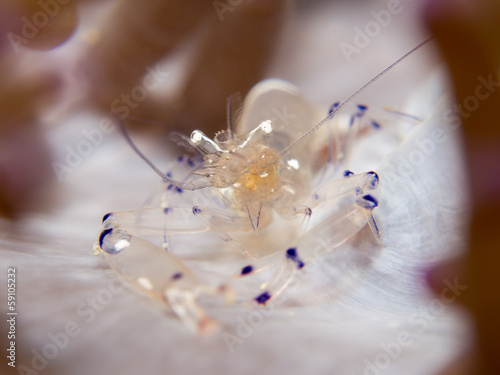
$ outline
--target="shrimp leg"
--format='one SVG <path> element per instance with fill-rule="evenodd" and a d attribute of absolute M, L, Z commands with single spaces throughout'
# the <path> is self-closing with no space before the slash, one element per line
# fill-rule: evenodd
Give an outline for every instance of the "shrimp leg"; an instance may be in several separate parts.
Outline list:
<path fill-rule="evenodd" d="M 379 182 L 378 174 L 372 171 L 358 174 L 355 174 L 347 170 L 344 173 L 344 178 L 335 180 L 331 182 L 323 184 L 322 186 L 315 190 L 307 204 L 313 208 L 321 204 L 328 204 L 330 202 L 337 204 L 346 199 L 352 202 L 368 190 L 373 190 L 377 189 Z"/>
<path fill-rule="evenodd" d="M 379 237 L 378 229 L 372 215 L 373 209 L 377 207 L 378 201 L 372 194 L 365 194 L 363 189 L 374 190 L 378 181 L 378 176 L 374 172 L 358 175 L 354 180 L 361 184 L 353 184 L 349 181 L 350 188 L 340 192 L 339 195 L 355 195 L 353 201 L 336 210 L 320 223 L 311 229 L 304 235 L 290 244 L 286 250 L 261 259 L 242 268 L 234 277 L 238 278 L 260 272 L 271 267 L 277 268 L 265 291 L 254 298 L 257 303 L 264 304 L 270 299 L 280 294 L 292 280 L 296 273 L 310 263 L 329 252 L 339 247 L 355 235 L 364 227 L 369 224 L 375 236 Z"/>
<path fill-rule="evenodd" d="M 240 232 L 253 230 L 250 221 L 246 216 L 231 214 L 224 210 L 208 207 L 195 206 L 192 209 L 193 214 L 201 219 L 211 231 L 228 244 L 236 251 L 246 256 L 250 259 L 255 259 L 255 254 L 253 250 L 245 246 L 231 237 L 228 232 L 232 231 L 236 231 Z"/>
<path fill-rule="evenodd" d="M 235 251 L 244 255 L 250 258 L 256 258 L 253 251 L 233 239 L 227 232 L 241 231 L 246 227 L 251 230 L 248 218 L 244 216 L 239 216 L 217 208 L 196 206 L 192 207 L 180 206 L 175 206 L 163 209 L 159 208 L 148 208 L 132 211 L 113 212 L 105 215 L 103 219 L 103 229 L 112 228 L 120 229 L 137 235 L 146 236 L 162 235 L 167 236 L 183 234 L 191 234 L 211 231 L 231 246 Z"/>
<path fill-rule="evenodd" d="M 217 324 L 212 320 L 196 302 L 197 296 L 202 293 L 216 294 L 221 293 L 228 293 L 229 289 L 225 287 L 211 287 L 201 284 L 186 265 L 173 255 L 146 240 L 134 236 L 120 228 L 109 227 L 102 230 L 99 237 L 99 248 L 104 257 L 113 270 L 125 281 L 148 295 L 152 298 L 163 302 L 170 306 L 179 317 L 190 329 L 201 334 L 209 333 L 217 328 Z"/>

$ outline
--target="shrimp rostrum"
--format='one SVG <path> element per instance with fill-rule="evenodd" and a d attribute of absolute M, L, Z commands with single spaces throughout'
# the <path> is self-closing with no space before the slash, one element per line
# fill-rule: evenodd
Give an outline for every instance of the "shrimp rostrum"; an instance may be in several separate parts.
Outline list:
<path fill-rule="evenodd" d="M 334 116 L 377 76 L 345 102 L 333 104 L 329 111 L 323 114 L 305 100 L 291 84 L 280 80 L 266 80 L 256 85 L 247 96 L 237 120 L 228 109 L 228 129 L 216 134 L 213 139 L 196 129 L 189 137 L 180 138 L 194 152 L 194 156 L 183 156 L 177 159 L 166 172 L 162 172 L 143 155 L 125 134 L 132 147 L 155 171 L 162 179 L 161 197 L 157 203 L 135 211 L 113 212 L 105 215 L 98 241 L 98 248 L 112 268 L 127 282 L 154 298 L 165 302 L 193 330 L 202 333 L 211 331 L 217 325 L 196 302 L 200 294 L 220 294 L 230 297 L 233 289 L 230 284 L 266 270 L 272 270 L 270 279 L 247 300 L 256 305 L 264 305 L 284 291 L 296 275 L 320 256 L 340 247 L 368 225 L 376 239 L 381 238 L 373 212 L 378 205 L 377 192 L 379 177 L 375 171 L 351 171 L 349 164 L 352 148 L 359 140 L 375 132 L 386 131 L 391 137 L 394 130 L 371 119 L 366 105 L 353 105 L 347 117 Z M 224 250 L 239 254 L 240 263 L 226 283 L 210 285 L 200 280 L 182 259 L 182 251 L 170 245 L 174 236 L 210 232 L 219 237 Z M 157 235 L 163 239 L 163 247 L 144 238 Z M 276 222 L 291 228 L 285 236 Z M 262 243 L 267 240 L 265 233 L 272 233 L 271 245 Z M 313 220 L 318 211 L 321 219 Z"/>

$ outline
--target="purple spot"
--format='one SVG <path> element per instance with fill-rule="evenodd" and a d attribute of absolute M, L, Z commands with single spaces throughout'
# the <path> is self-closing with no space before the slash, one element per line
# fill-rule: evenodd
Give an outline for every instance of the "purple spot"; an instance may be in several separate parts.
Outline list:
<path fill-rule="evenodd" d="M 253 266 L 249 265 L 241 269 L 241 275 L 246 275 L 252 272 L 253 270 Z"/>
<path fill-rule="evenodd" d="M 331 105 L 331 108 L 330 106 L 328 113 L 328 115 L 331 119 L 333 116 L 335 111 L 340 104 L 340 102 L 335 102 L 335 103 Z"/>
<path fill-rule="evenodd" d="M 175 273 L 172 277 L 172 280 L 177 280 L 181 278 L 182 278 L 183 274 L 181 272 L 177 272 L 179 273 Z"/>
<path fill-rule="evenodd" d="M 265 304 L 271 297 L 270 293 L 266 291 L 262 293 L 254 299 L 257 303 L 261 304 Z"/>
<path fill-rule="evenodd" d="M 368 175 L 372 176 L 372 181 L 370 182 L 370 186 L 372 189 L 376 188 L 379 182 L 379 178 L 377 173 L 372 171 L 371 172 L 367 172 Z"/>
<path fill-rule="evenodd" d="M 366 206 L 364 207 L 369 209 L 374 208 L 378 206 L 378 200 L 374 197 L 373 196 L 368 194 L 368 195 L 363 196 Z"/>
<path fill-rule="evenodd" d="M 353 126 L 355 117 L 358 117 L 356 116 L 351 116 L 350 119 L 349 127 L 352 127 Z"/>
<path fill-rule="evenodd" d="M 372 215 L 371 219 L 372 217 L 372 223 L 373 223 L 376 234 L 378 237 L 380 234 L 380 232 L 377 224 L 374 218 L 373 217 Z"/>
<path fill-rule="evenodd" d="M 343 177 L 348 177 L 352 175 L 354 175 L 354 173 L 353 172 L 349 170 L 345 170 L 343 173 Z"/>
<path fill-rule="evenodd" d="M 110 228 L 102 231 L 99 237 L 99 245 L 102 250 L 103 242 L 104 238 L 110 233 L 111 233 L 113 229 L 111 228 Z"/>
<path fill-rule="evenodd" d="M 286 252 L 286 258 L 289 259 L 295 260 L 297 256 L 296 248 L 289 248 Z"/>
<path fill-rule="evenodd" d="M 286 252 L 286 258 L 290 260 L 291 260 L 297 264 L 297 268 L 300 269 L 304 267 L 306 265 L 305 264 L 298 256 L 298 254 L 296 248 L 289 248 Z"/>

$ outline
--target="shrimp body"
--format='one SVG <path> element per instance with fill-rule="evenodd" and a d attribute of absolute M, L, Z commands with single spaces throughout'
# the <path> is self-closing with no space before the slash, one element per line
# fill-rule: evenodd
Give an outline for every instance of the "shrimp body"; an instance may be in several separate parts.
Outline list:
<path fill-rule="evenodd" d="M 379 175 L 372 170 L 351 172 L 350 164 L 354 146 L 368 137 L 381 132 L 396 145 L 401 140 L 396 129 L 370 118 L 367 106 L 355 105 L 346 119 L 332 117 L 364 88 L 421 46 L 424 42 L 389 67 L 344 102 L 334 104 L 327 113 L 322 113 L 303 98 L 295 87 L 281 80 L 266 80 L 256 85 L 246 97 L 242 110 L 240 126 L 217 133 L 213 140 L 197 129 L 183 142 L 197 153 L 196 157 L 179 157 L 165 174 L 157 168 L 140 152 L 126 135 L 132 147 L 163 179 L 160 201 L 135 211 L 115 212 L 105 215 L 96 248 L 103 254 L 107 262 L 124 280 L 154 298 L 166 302 L 192 330 L 201 333 L 211 332 L 217 325 L 195 302 L 200 294 L 224 295 L 227 300 L 232 300 L 232 283 L 268 269 L 275 271 L 263 290 L 256 290 L 251 303 L 261 306 L 284 291 L 298 272 L 324 255 L 342 246 L 368 225 L 375 238 L 380 241 L 379 227 L 372 213 L 379 205 L 378 194 Z M 244 256 L 234 275 L 221 285 L 208 285 L 200 280 L 169 246 L 171 236 L 194 234 L 211 231 L 225 243 L 224 250 L 230 249 Z M 274 226 L 277 216 L 288 219 L 289 235 Z M 163 248 L 143 238 L 150 235 L 163 236 Z M 321 219 L 308 226 L 313 212 Z M 272 237 L 262 237 L 263 230 Z M 260 251 L 265 247 L 269 248 L 267 252 Z"/>
<path fill-rule="evenodd" d="M 225 204 L 234 211 L 249 215 L 251 220 L 256 222 L 256 230 L 261 219 L 257 220 L 251 215 L 268 216 L 268 211 L 274 204 L 282 199 L 286 192 L 281 176 L 282 160 L 278 153 L 264 143 L 266 136 L 272 132 L 272 122 L 268 120 L 263 122 L 253 130 L 243 139 L 235 134 L 224 132 L 218 133 L 213 141 L 199 131 L 194 131 L 191 137 L 192 144 L 205 154 L 203 162 L 193 173 L 201 176 L 208 181 L 213 187 L 218 188 L 219 192 L 224 198 Z M 257 212 L 251 209 L 257 204 L 259 208 Z"/>

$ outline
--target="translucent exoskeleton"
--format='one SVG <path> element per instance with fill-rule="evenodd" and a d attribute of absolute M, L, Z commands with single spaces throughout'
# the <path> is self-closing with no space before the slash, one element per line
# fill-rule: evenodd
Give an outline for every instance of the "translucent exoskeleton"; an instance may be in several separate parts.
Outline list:
<path fill-rule="evenodd" d="M 166 302 L 192 330 L 202 333 L 209 332 L 217 325 L 195 301 L 200 294 L 221 294 L 232 300 L 232 283 L 265 270 L 272 269 L 273 275 L 263 288 L 255 291 L 251 300 L 255 305 L 264 304 L 284 291 L 298 272 L 320 256 L 337 249 L 368 225 L 376 239 L 380 241 L 381 237 L 373 212 L 378 206 L 377 192 L 379 177 L 374 170 L 351 170 L 352 145 L 380 134 L 395 145 L 399 141 L 398 128 L 374 119 L 366 105 L 352 105 L 349 110 L 346 105 L 357 93 L 344 102 L 333 104 L 328 112 L 319 110 L 302 97 L 296 88 L 284 81 L 273 79 L 258 83 L 246 97 L 238 119 L 229 117 L 228 129 L 217 133 L 213 139 L 195 129 L 190 138 L 180 136 L 187 147 L 192 149 L 195 156 L 180 156 L 165 173 L 155 167 L 131 144 L 163 179 L 159 200 L 137 211 L 116 212 L 105 214 L 97 246 L 111 267 L 126 281 L 154 298 Z M 182 260 L 184 251 L 172 245 L 172 239 L 179 235 L 190 235 L 208 231 L 219 237 L 226 251 L 232 251 L 241 257 L 240 265 L 226 281 L 218 285 L 212 285 L 199 279 Z M 144 236 L 161 236 L 164 246 L 148 241 Z M 259 242 L 265 234 L 273 239 L 265 246 Z M 334 116 L 343 106 L 345 115 Z M 292 229 L 281 233 L 283 224 Z"/>

